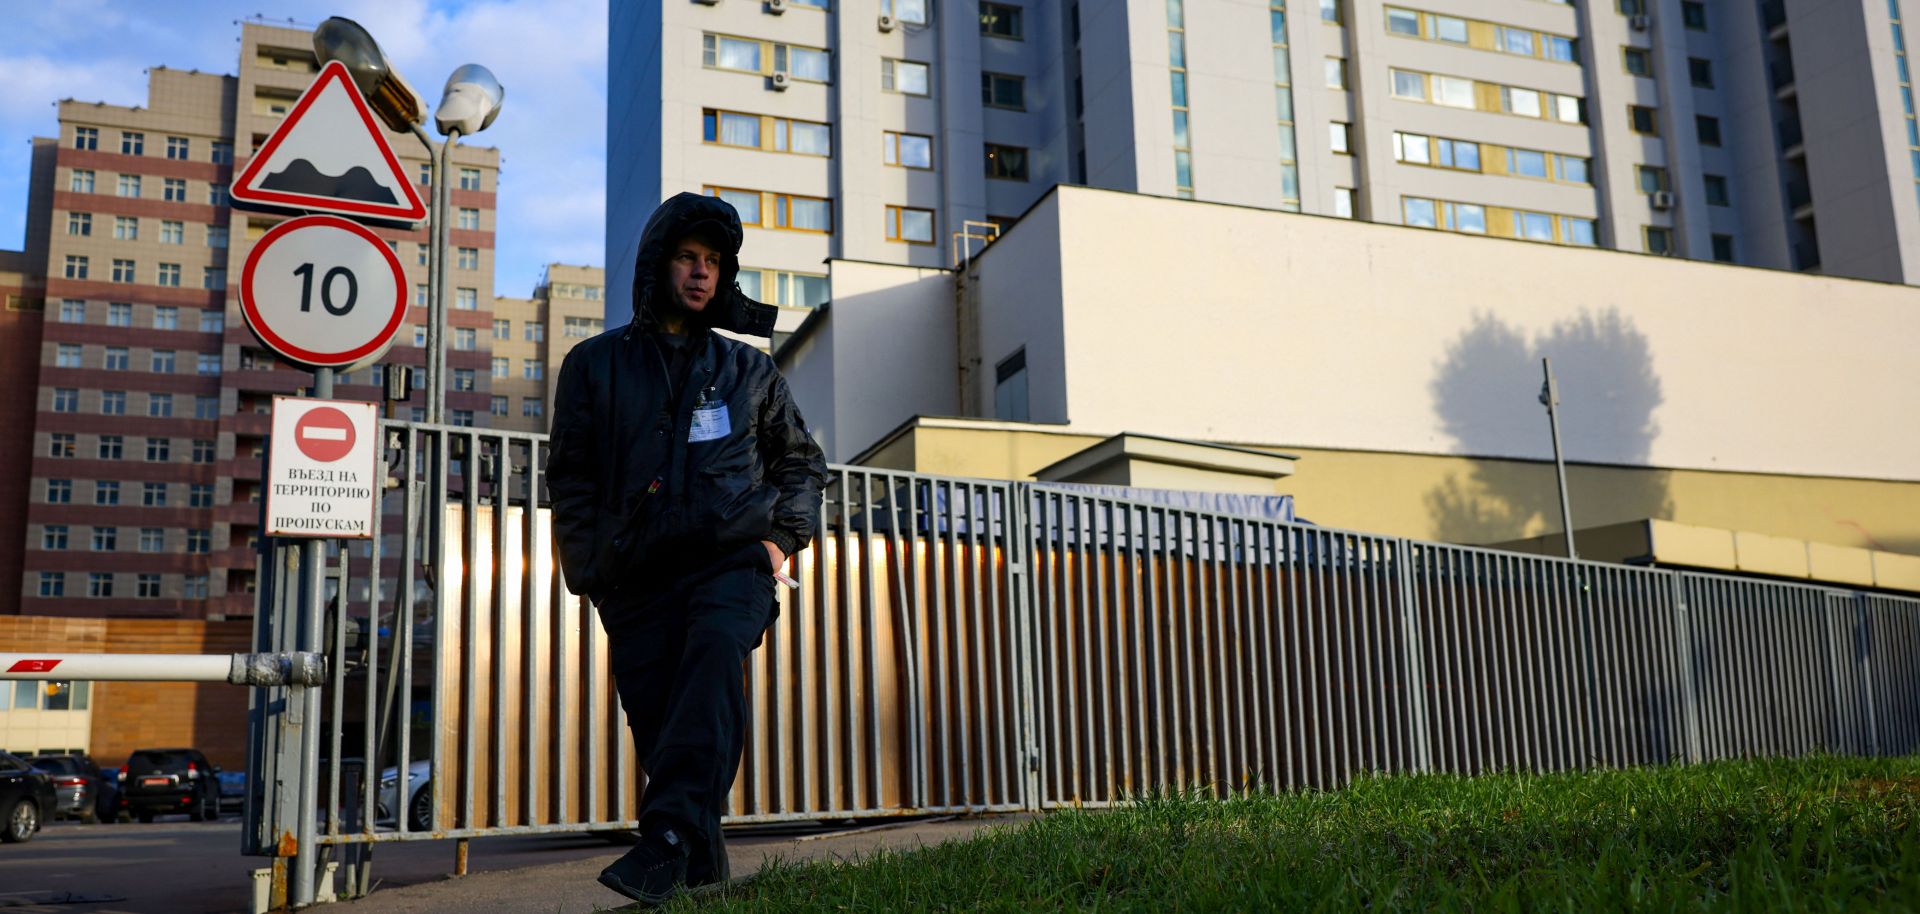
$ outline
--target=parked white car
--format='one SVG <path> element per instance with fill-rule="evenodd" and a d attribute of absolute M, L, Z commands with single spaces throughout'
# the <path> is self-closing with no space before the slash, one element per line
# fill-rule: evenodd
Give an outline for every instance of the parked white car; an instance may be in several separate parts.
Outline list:
<path fill-rule="evenodd" d="M 412 762 L 408 767 L 406 811 L 407 815 L 407 828 L 412 831 L 428 831 L 431 826 L 431 793 L 430 789 L 431 765 L 428 760 Z M 400 805 L 398 801 L 398 768 L 390 767 L 382 771 L 377 787 L 376 825 L 397 826 L 396 810 Z"/>

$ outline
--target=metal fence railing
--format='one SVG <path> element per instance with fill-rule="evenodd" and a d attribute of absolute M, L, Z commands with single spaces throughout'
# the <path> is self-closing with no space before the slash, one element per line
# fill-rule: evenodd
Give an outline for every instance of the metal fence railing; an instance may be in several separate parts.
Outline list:
<path fill-rule="evenodd" d="M 819 533 L 789 569 L 801 581 L 743 669 L 752 721 L 728 823 L 1103 805 L 1148 792 L 1199 787 L 1221 797 L 1250 791 L 1337 787 L 1366 772 L 1550 771 L 1769 755 L 1906 753 L 1920 746 L 1920 600 L 1813 586 L 1574 561 L 1231 516 L 1022 484 L 834 467 Z M 365 848 L 382 841 L 632 828 L 642 787 L 596 613 L 565 590 L 553 562 L 544 485 L 545 436 L 391 421 L 382 425 L 389 478 L 374 538 L 331 555 L 323 603 L 311 608 L 287 587 L 299 554 L 281 545 L 264 555 L 257 650 L 327 650 L 330 676 L 312 728 L 288 716 L 284 690 L 260 689 L 255 699 L 254 784 L 249 810 L 249 850 L 313 868 L 324 853 L 346 856 L 348 896 L 371 885 Z M 303 802 L 318 813 L 292 826 L 289 810 Z"/>

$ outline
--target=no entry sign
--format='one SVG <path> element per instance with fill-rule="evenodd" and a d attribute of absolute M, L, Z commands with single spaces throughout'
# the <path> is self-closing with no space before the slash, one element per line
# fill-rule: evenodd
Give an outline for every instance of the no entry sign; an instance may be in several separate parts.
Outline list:
<path fill-rule="evenodd" d="M 380 479 L 377 455 L 377 413 L 373 403 L 276 397 L 273 404 L 272 432 L 267 489 L 267 531 L 268 535 L 334 538 L 370 538 Z"/>

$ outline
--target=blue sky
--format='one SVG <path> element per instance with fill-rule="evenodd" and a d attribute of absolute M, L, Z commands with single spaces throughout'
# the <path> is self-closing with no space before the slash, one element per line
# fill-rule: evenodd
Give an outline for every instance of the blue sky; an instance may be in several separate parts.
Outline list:
<path fill-rule="evenodd" d="M 506 88 L 506 104 L 492 128 L 463 144 L 497 146 L 501 151 L 495 292 L 504 296 L 527 297 L 546 262 L 601 265 L 604 255 L 606 0 L 475 0 L 471 2 L 427 2 L 423 0 L 333 0 L 329 2 L 218 2 L 187 0 L 0 0 L 0 71 L 7 74 L 7 87 L 0 94 L 0 248 L 18 250 L 23 242 L 31 137 L 57 135 L 57 100 L 64 98 L 131 106 L 146 104 L 146 69 L 155 65 L 233 74 L 238 64 L 240 20 L 258 15 L 308 27 L 332 15 L 347 16 L 366 26 L 429 105 L 436 103 L 447 73 L 460 64 L 476 61 L 491 68 Z"/>

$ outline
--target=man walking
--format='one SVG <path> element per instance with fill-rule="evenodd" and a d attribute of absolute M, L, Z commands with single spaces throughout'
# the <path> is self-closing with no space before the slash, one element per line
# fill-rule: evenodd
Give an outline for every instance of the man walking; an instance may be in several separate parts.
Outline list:
<path fill-rule="evenodd" d="M 578 344 L 559 372 L 548 471 L 556 545 L 569 589 L 592 600 L 608 633 L 612 670 L 647 780 L 642 799 L 639 843 L 598 877 L 610 889 L 647 904 L 661 904 L 680 890 L 729 878 L 720 818 L 740 761 L 747 713 L 741 665 L 777 613 L 775 572 L 812 537 L 827 475 L 822 457 L 771 358 L 714 330 L 770 336 L 775 309 L 748 299 L 735 284 L 743 232 L 734 207 L 718 199 L 683 192 L 662 204 L 646 223 L 635 265 L 632 322 Z"/>

